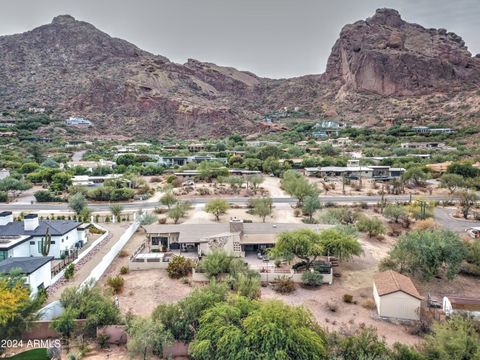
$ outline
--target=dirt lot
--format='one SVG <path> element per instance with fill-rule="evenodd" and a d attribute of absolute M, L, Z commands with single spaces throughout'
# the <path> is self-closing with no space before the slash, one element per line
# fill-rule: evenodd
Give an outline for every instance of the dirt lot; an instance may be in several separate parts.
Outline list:
<path fill-rule="evenodd" d="M 125 280 L 124 290 L 118 297 L 121 311 L 125 314 L 129 311 L 137 315 L 148 315 L 154 310 L 157 305 L 165 303 L 173 303 L 187 296 L 193 289 L 191 286 L 183 284 L 179 281 L 170 279 L 165 270 L 157 269 L 151 269 L 153 270 L 131 271 L 123 276 Z M 129 255 L 124 257 L 117 257 L 99 281 L 99 286 L 106 287 L 106 279 L 110 276 L 117 275 L 122 266 L 128 266 L 129 256 L 141 245 L 145 238 L 145 234 L 140 231 L 133 236 L 123 249 Z"/>

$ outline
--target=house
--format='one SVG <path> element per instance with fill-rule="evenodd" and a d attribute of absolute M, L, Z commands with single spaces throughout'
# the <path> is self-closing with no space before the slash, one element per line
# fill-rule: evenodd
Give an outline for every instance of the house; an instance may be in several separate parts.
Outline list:
<path fill-rule="evenodd" d="M 255 147 L 272 146 L 278 146 L 282 143 L 274 141 L 267 141 L 261 140 L 259 141 L 246 141 L 246 145 L 249 147 Z"/>
<path fill-rule="evenodd" d="M 89 120 L 84 118 L 78 117 L 70 117 L 69 119 L 65 120 L 65 124 L 69 126 L 88 127 L 93 125 L 92 121 Z"/>
<path fill-rule="evenodd" d="M 17 132 L 10 131 L 8 132 L 0 132 L 0 137 L 15 137 L 17 134 Z"/>
<path fill-rule="evenodd" d="M 235 169 L 228 169 L 229 174 L 235 176 L 246 176 L 258 174 L 261 174 L 261 172 L 257 170 Z M 196 177 L 201 173 L 197 170 L 184 170 L 186 171 L 179 172 L 175 172 L 174 175 L 177 176 L 185 178 L 191 178 Z"/>
<path fill-rule="evenodd" d="M 109 174 L 101 176 L 77 175 L 72 178 L 72 185 L 89 186 L 93 186 L 104 183 L 107 180 L 113 180 L 118 179 L 122 177 L 122 174 Z"/>
<path fill-rule="evenodd" d="M 0 180 L 2 180 L 10 176 L 10 171 L 7 169 L 1 169 L 0 172 Z"/>
<path fill-rule="evenodd" d="M 90 171 L 91 171 L 99 167 L 109 167 L 113 168 L 117 166 L 116 162 L 108 160 L 101 159 L 98 161 L 89 161 L 83 160 L 75 161 L 71 161 L 67 163 L 67 166 L 71 167 L 80 166 L 86 168 Z"/>
<path fill-rule="evenodd" d="M 443 296 L 442 307 L 444 312 L 447 316 L 451 316 L 454 314 L 466 314 L 475 318 L 480 319 L 480 298 L 465 297 L 455 296 Z"/>
<path fill-rule="evenodd" d="M 39 290 L 47 288 L 51 285 L 51 265 L 53 260 L 53 256 L 46 256 L 42 257 L 20 257 L 10 258 L 0 261 L 0 274 L 8 274 L 13 270 L 19 270 L 25 278 L 25 283 L 29 285 L 31 292 L 31 296 L 34 296 Z"/>
<path fill-rule="evenodd" d="M 448 151 L 455 151 L 456 149 L 452 147 L 447 146 L 445 143 L 439 142 L 413 142 L 411 143 L 401 143 L 401 148 L 405 149 L 422 150 L 429 150 Z"/>
<path fill-rule="evenodd" d="M 193 144 L 189 144 L 187 147 L 190 152 L 196 152 L 203 151 L 205 149 L 205 145 L 201 143 L 191 143 Z"/>
<path fill-rule="evenodd" d="M 367 178 L 377 180 L 387 180 L 400 177 L 406 170 L 403 168 L 393 168 L 389 166 L 360 166 L 359 160 L 350 160 L 345 167 L 338 167 L 334 166 L 305 168 L 305 176 L 330 177 L 344 177 L 354 179 Z"/>
<path fill-rule="evenodd" d="M 162 166 L 166 167 L 181 166 L 194 162 L 195 163 L 200 163 L 204 161 L 214 161 L 226 164 L 228 160 L 227 158 L 217 158 L 213 156 L 209 155 L 195 155 L 193 156 L 151 156 L 157 158 L 157 162 L 145 162 L 144 165 L 147 166 Z"/>
<path fill-rule="evenodd" d="M 377 312 L 380 317 L 393 318 L 408 320 L 419 320 L 422 297 L 417 290 L 415 286 L 410 278 L 392 270 L 374 274 L 373 289 L 373 296 L 376 304 Z"/>
<path fill-rule="evenodd" d="M 456 132 L 454 129 L 450 128 L 432 128 L 425 126 L 418 126 L 412 128 L 413 131 L 419 134 L 452 134 Z"/>
<path fill-rule="evenodd" d="M 25 216 L 23 221 L 14 221 L 11 211 L 0 212 L 0 260 L 12 257 L 17 257 L 42 256 L 41 250 L 42 240 L 48 232 L 51 237 L 51 243 L 48 255 L 58 258 L 68 254 L 81 247 L 87 242 L 86 228 L 82 223 L 69 220 L 39 220 L 38 215 L 34 214 L 30 214 Z"/>
<path fill-rule="evenodd" d="M 286 223 L 244 223 L 239 219 L 233 219 L 227 224 L 223 223 L 201 224 L 157 225 L 149 225 L 143 226 L 147 234 L 147 241 L 146 246 L 152 251 L 157 251 L 164 252 L 177 250 L 181 252 L 189 252 L 196 253 L 198 256 L 209 255 L 212 251 L 222 249 L 233 256 L 244 257 L 249 254 L 256 254 L 274 246 L 278 234 L 284 231 L 290 231 L 302 228 L 310 228 L 314 230 L 329 228 L 329 225 L 298 224 Z"/>
<path fill-rule="evenodd" d="M 333 136 L 338 136 L 340 132 L 341 129 L 345 128 L 345 124 L 332 120 L 324 120 L 320 122 L 319 122 L 313 126 L 312 130 L 312 136 L 316 138 L 328 137 Z"/>

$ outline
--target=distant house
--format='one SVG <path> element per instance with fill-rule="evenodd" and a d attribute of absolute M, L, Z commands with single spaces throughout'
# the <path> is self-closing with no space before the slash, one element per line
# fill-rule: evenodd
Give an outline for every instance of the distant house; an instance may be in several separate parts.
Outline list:
<path fill-rule="evenodd" d="M 78 175 L 77 175 L 72 178 L 72 185 L 89 186 L 93 186 L 104 183 L 107 180 L 118 179 L 122 177 L 122 174 L 108 174 L 106 175 L 100 176 Z"/>
<path fill-rule="evenodd" d="M 312 136 L 318 138 L 334 136 L 338 136 L 340 132 L 341 129 L 345 128 L 345 124 L 332 120 L 324 120 L 320 122 L 319 122 L 313 126 L 312 131 Z"/>
<path fill-rule="evenodd" d="M 9 131 L 7 132 L 0 132 L 0 137 L 15 137 L 17 134 L 18 133 L 13 131 Z"/>
<path fill-rule="evenodd" d="M 69 126 L 75 126 L 84 127 L 93 126 L 93 122 L 92 121 L 85 118 L 79 117 L 70 117 L 69 119 L 65 120 L 65 124 Z"/>
<path fill-rule="evenodd" d="M 405 149 L 426 150 L 430 150 L 449 151 L 455 151 L 456 149 L 452 147 L 447 146 L 445 143 L 439 142 L 412 142 L 410 143 L 401 143 L 401 148 Z"/>
<path fill-rule="evenodd" d="M 350 160 L 346 167 L 329 166 L 325 167 L 315 167 L 305 168 L 305 176 L 330 177 L 344 177 L 354 179 L 366 178 L 378 180 L 386 180 L 400 177 L 406 170 L 403 168 L 393 168 L 389 166 L 359 166 L 359 160 Z"/>
<path fill-rule="evenodd" d="M 261 172 L 256 170 L 236 169 L 228 169 L 229 174 L 237 176 L 245 176 L 257 174 L 260 174 Z M 174 175 L 177 176 L 187 178 L 192 178 L 197 176 L 201 173 L 197 170 L 184 170 L 186 171 L 179 172 L 175 172 Z"/>
<path fill-rule="evenodd" d="M 47 232 L 51 235 L 51 243 L 48 255 L 59 259 L 63 255 L 68 255 L 74 250 L 83 246 L 87 241 L 86 228 L 82 223 L 69 220 L 39 220 L 38 215 L 34 214 L 30 214 L 25 216 L 23 221 L 14 221 L 11 211 L 0 212 L 0 260 L 15 257 L 43 256 L 41 252 L 41 243 Z"/>
<path fill-rule="evenodd" d="M 381 317 L 411 320 L 419 320 L 420 316 L 420 310 L 422 298 L 415 286 L 410 278 L 392 270 L 374 274 L 373 289 L 373 293 L 378 315 Z"/>
<path fill-rule="evenodd" d="M 26 282 L 30 287 L 32 297 L 40 290 L 49 287 L 51 283 L 51 267 L 53 256 L 47 256 L 45 257 L 22 257 L 10 258 L 0 261 L 0 274 L 7 274 L 14 270 L 19 270 L 25 277 Z"/>
<path fill-rule="evenodd" d="M 271 146 L 278 146 L 282 144 L 280 142 L 272 141 L 261 140 L 257 140 L 255 141 L 246 141 L 246 145 L 249 147 L 254 147 Z"/>
<path fill-rule="evenodd" d="M 145 162 L 144 165 L 149 166 L 161 166 L 168 167 L 179 166 L 183 166 L 190 163 L 200 163 L 204 161 L 214 161 L 219 162 L 225 164 L 227 163 L 227 158 L 219 158 L 209 155 L 199 156 L 201 155 L 196 155 L 192 156 L 156 156 L 156 162 Z"/>
<path fill-rule="evenodd" d="M 425 126 L 418 126 L 412 128 L 413 131 L 419 134 L 452 134 L 456 132 L 454 129 L 450 128 L 432 128 Z"/>

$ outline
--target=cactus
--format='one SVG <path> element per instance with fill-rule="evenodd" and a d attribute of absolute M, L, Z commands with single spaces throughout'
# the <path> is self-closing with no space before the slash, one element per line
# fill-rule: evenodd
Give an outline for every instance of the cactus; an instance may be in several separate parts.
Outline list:
<path fill-rule="evenodd" d="M 45 235 L 41 240 L 41 254 L 44 256 L 48 256 L 50 250 L 51 240 L 51 236 L 49 233 L 49 229 L 47 228 Z"/>

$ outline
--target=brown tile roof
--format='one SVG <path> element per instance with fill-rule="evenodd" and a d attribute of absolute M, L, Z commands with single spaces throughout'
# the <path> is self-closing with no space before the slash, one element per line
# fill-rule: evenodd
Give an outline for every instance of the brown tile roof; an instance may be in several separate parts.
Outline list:
<path fill-rule="evenodd" d="M 389 270 L 384 272 L 378 273 L 374 275 L 374 283 L 377 290 L 379 296 L 387 295 L 399 291 L 401 291 L 414 297 L 421 300 L 423 299 L 415 287 L 411 279 L 410 278 L 392 270 Z"/>

